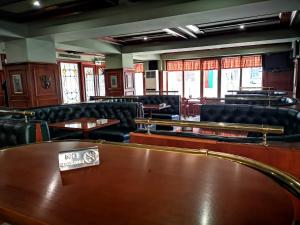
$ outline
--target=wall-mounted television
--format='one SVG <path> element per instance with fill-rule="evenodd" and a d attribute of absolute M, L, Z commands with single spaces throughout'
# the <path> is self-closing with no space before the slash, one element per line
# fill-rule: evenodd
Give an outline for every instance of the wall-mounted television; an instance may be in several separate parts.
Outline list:
<path fill-rule="evenodd" d="M 291 54 L 290 52 L 282 52 L 278 53 L 275 53 L 265 54 L 263 58 L 263 69 L 266 71 L 281 71 L 288 70 L 292 69 L 293 65 Z"/>

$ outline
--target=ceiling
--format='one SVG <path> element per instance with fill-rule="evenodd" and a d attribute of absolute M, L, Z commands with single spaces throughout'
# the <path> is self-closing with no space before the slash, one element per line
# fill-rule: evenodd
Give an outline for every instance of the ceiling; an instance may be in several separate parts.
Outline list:
<path fill-rule="evenodd" d="M 33 0 L 0 0 L 0 41 L 7 42 L 22 39 L 35 39 L 48 41 L 53 43 L 57 49 L 108 54 L 137 54 L 148 52 L 155 54 L 160 53 L 180 51 L 200 50 L 215 47 L 235 47 L 239 45 L 249 45 L 283 43 L 287 43 L 300 38 L 300 32 L 296 31 L 299 27 L 299 13 L 293 14 L 300 6 L 300 0 L 289 0 L 289 4 L 285 4 L 287 0 L 228 0 L 224 1 L 214 0 L 40 0 L 40 7 L 33 7 Z"/>
<path fill-rule="evenodd" d="M 89 11 L 111 7 L 119 5 L 119 0 L 62 0 L 40 0 L 40 6 L 34 6 L 33 4 L 34 0 L 0 0 L 0 19 L 15 22 L 21 23 L 32 22 L 38 20 L 44 20 L 56 18 L 62 18 L 73 15 L 78 15 Z"/>
<path fill-rule="evenodd" d="M 34 5 L 35 0 L 0 0 L 0 19 L 13 22 L 22 23 L 39 22 L 44 20 L 61 19 L 65 19 L 68 17 L 81 15 L 85 13 L 122 5 L 138 3 L 143 2 L 158 2 L 161 0 L 38 0 L 39 6 Z M 188 0 L 172 0 L 175 2 L 185 2 Z"/>
<path fill-rule="evenodd" d="M 295 29 L 299 28 L 300 21 L 300 17 L 298 11 L 294 11 L 295 15 L 293 18 L 293 12 L 284 12 L 277 15 L 269 15 L 263 18 L 249 18 L 237 21 L 226 21 L 222 23 L 204 25 L 196 24 L 184 26 L 167 28 L 167 29 L 146 32 L 105 37 L 100 37 L 99 40 L 106 41 L 112 43 L 126 46 L 129 45 L 133 45 L 149 43 L 157 43 L 173 41 L 199 39 L 212 36 L 238 33 L 236 34 L 251 32 L 274 30 L 279 30 L 284 28 L 288 28 Z"/>

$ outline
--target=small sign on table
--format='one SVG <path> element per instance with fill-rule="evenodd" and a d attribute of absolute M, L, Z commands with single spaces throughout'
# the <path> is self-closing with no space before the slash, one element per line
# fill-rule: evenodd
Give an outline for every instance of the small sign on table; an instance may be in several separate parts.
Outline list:
<path fill-rule="evenodd" d="M 64 171 L 69 170 L 86 167 L 98 165 L 100 164 L 99 154 L 99 150 L 97 146 L 93 147 L 76 149 L 73 149 L 69 151 L 63 151 L 59 152 L 59 165 L 60 171 Z"/>

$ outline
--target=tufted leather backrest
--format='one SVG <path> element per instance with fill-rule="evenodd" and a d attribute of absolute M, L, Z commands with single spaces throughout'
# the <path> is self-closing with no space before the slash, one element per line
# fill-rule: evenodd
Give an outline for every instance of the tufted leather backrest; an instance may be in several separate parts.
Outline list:
<path fill-rule="evenodd" d="M 42 140 L 40 141 L 48 141 L 50 140 L 50 136 L 48 127 L 47 123 L 46 123 L 42 121 L 31 121 L 27 123 L 23 120 L 13 119 L 1 119 L 0 122 L 0 147 L 12 146 L 25 144 L 34 143 L 36 142 L 36 128 L 37 124 L 39 124 L 41 129 L 41 136 Z"/>
<path fill-rule="evenodd" d="M 166 103 L 167 105 L 171 105 L 171 107 L 158 111 L 152 111 L 155 113 L 170 114 L 179 115 L 180 113 L 180 96 L 178 95 L 148 95 L 144 96 L 138 96 L 141 103 L 142 102 L 144 104 L 157 104 Z"/>
<path fill-rule="evenodd" d="M 239 104 L 235 105 L 217 104 L 212 105 L 202 105 L 200 111 L 201 109 L 201 121 L 206 121 L 223 122 L 234 123 L 257 124 L 261 124 L 279 126 L 284 126 L 284 134 L 295 134 L 300 133 L 300 112 L 296 110 L 287 108 L 271 107 L 262 106 L 246 105 Z"/>
<path fill-rule="evenodd" d="M 269 90 L 271 91 L 267 90 L 241 90 L 243 91 L 238 91 L 235 93 L 240 94 L 258 94 L 266 96 L 268 95 L 273 96 L 286 96 L 288 93 L 285 91 L 277 91 Z"/>
<path fill-rule="evenodd" d="M 29 109 L 35 112 L 35 117 L 32 119 L 40 120 L 44 120 L 50 123 L 65 121 L 84 117 L 91 118 L 97 118 L 116 119 L 120 120 L 120 124 L 117 126 L 121 128 L 131 129 L 135 129 L 136 125 L 134 119 L 139 116 L 142 107 L 140 103 L 134 103 L 104 102 L 96 102 L 90 103 L 88 102 L 86 103 L 71 104 L 52 106 L 44 107 Z"/>
<path fill-rule="evenodd" d="M 140 102 L 143 104 L 157 104 L 166 103 L 166 104 L 171 106 L 172 107 L 168 108 L 158 111 L 153 110 L 153 113 L 170 114 L 179 115 L 180 113 L 180 96 L 178 95 L 143 95 L 139 96 L 132 96 L 132 98 L 131 99 L 129 95 L 125 97 L 127 98 L 117 97 L 110 99 L 106 99 L 103 101 L 108 102 Z M 99 96 L 94 96 L 90 97 L 90 100 L 95 100 L 99 98 L 101 99 L 101 97 Z"/>
<path fill-rule="evenodd" d="M 261 99 L 268 98 L 268 96 L 257 94 L 238 94 L 236 95 L 225 95 L 225 98 L 235 98 L 233 97 L 240 98 L 248 98 L 247 100 L 233 99 L 227 99 L 225 100 L 225 104 L 241 104 L 260 105 L 267 106 L 270 104 L 273 106 L 288 106 L 297 104 L 297 100 L 293 98 L 287 97 L 282 97 L 278 96 L 278 98 L 276 98 L 268 100 L 257 100 L 261 98 L 263 98 Z"/>

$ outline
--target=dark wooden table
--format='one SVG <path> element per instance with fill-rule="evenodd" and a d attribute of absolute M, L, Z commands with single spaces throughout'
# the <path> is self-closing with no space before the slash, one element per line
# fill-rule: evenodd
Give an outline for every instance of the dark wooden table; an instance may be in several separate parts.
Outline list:
<path fill-rule="evenodd" d="M 115 119 L 107 119 L 87 118 L 79 118 L 81 119 L 77 119 L 66 121 L 54 123 L 49 123 L 49 127 L 57 129 L 69 130 L 76 131 L 82 131 L 84 139 L 88 139 L 89 137 L 89 132 L 93 130 L 102 128 L 120 123 L 120 121 Z"/>
<path fill-rule="evenodd" d="M 152 118 L 152 114 L 153 110 L 155 110 L 159 111 L 163 109 L 170 108 L 171 106 L 172 105 L 162 104 L 147 104 L 143 105 L 144 110 L 148 112 L 149 112 L 149 117 Z"/>
<path fill-rule="evenodd" d="M 181 152 L 170 152 L 148 148 L 69 141 L 27 145 L 20 147 L 15 147 L 5 151 L 0 151 L 0 219 L 13 224 L 48 224 L 61 225 L 78 224 L 83 225 L 111 224 L 150 225 L 194 225 L 198 224 L 221 225 L 243 225 L 248 224 L 291 225 L 294 215 L 292 203 L 286 191 L 280 186 L 268 177 L 261 173 L 244 165 L 220 158 Z M 101 165 L 97 166 L 70 171 L 60 172 L 58 165 L 58 152 L 74 148 L 95 146 L 99 144 Z"/>

